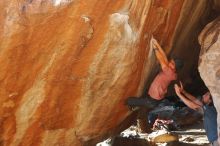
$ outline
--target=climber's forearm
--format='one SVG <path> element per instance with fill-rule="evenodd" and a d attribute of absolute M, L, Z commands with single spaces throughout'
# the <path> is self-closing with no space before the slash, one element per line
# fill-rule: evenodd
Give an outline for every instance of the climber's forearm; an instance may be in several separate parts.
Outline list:
<path fill-rule="evenodd" d="M 199 100 L 194 96 L 187 92 L 188 91 L 183 90 L 182 93 L 190 100 L 196 104 L 200 106 L 202 106 L 203 105 L 201 101 Z"/>
<path fill-rule="evenodd" d="M 181 100 L 190 108 L 194 110 L 196 110 L 201 107 L 202 106 L 200 106 L 197 104 L 196 104 L 190 100 L 185 97 L 184 95 L 180 94 L 178 95 Z"/>
<path fill-rule="evenodd" d="M 158 43 L 159 42 L 156 42 L 154 43 L 157 49 L 156 50 L 157 53 L 160 54 L 161 58 L 165 61 L 164 62 L 168 64 L 168 60 L 166 55 L 162 48 Z"/>
<path fill-rule="evenodd" d="M 155 54 L 157 59 L 159 62 L 161 66 L 161 68 L 163 68 L 167 66 L 168 66 L 168 64 L 166 60 L 164 60 L 164 58 L 161 53 L 157 50 L 155 50 Z"/>

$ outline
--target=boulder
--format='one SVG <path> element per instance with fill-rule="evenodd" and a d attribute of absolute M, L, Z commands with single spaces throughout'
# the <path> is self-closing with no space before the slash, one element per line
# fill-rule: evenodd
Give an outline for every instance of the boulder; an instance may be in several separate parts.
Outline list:
<path fill-rule="evenodd" d="M 0 5 L 0 108 L 0 145 L 9 146 L 55 146 L 59 145 L 68 146 L 94 145 L 98 141 L 119 131 L 120 126 L 122 130 L 124 125 L 133 119 L 128 117 L 132 114 L 124 104 L 128 96 L 139 96 L 143 93 L 144 85 L 150 82 L 151 76 L 157 67 L 155 56 L 149 46 L 149 40 L 153 34 L 165 50 L 168 55 L 174 46 L 176 50 L 183 50 L 187 43 L 185 38 L 192 38 L 190 34 L 195 34 L 197 26 L 209 8 L 209 0 L 171 0 L 120 0 L 116 1 L 108 0 L 33 0 L 18 1 L 1 0 Z M 192 63 L 187 65 L 186 71 L 193 67 Z M 191 62 L 196 52 L 191 51 Z"/>
<path fill-rule="evenodd" d="M 199 70 L 201 76 L 209 90 L 210 91 L 213 98 L 214 104 L 218 113 L 217 117 L 218 129 L 219 131 L 220 129 L 220 114 L 219 116 L 220 110 L 220 86 L 219 88 L 220 82 L 220 40 L 219 36 L 220 30 L 220 17 L 218 17 L 218 18 L 211 22 L 204 28 L 199 37 L 199 41 L 201 46 Z M 218 133 L 220 134 L 220 130 Z M 220 137 L 219 140 L 220 142 Z"/>

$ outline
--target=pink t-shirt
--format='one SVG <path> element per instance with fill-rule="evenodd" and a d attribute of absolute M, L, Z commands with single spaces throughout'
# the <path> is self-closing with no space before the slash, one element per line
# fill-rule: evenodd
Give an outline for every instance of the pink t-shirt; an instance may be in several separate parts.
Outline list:
<path fill-rule="evenodd" d="M 167 94 L 167 89 L 169 85 L 171 82 L 172 81 L 177 79 L 177 75 L 175 70 L 169 67 L 165 67 L 155 78 L 152 83 L 149 89 L 148 94 L 154 99 L 158 100 L 162 100 L 165 96 L 166 92 Z"/>

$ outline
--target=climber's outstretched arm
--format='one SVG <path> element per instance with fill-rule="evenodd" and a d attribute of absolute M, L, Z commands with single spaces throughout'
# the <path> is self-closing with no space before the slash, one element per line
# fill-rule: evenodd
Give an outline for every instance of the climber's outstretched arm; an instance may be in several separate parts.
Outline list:
<path fill-rule="evenodd" d="M 154 50 L 155 50 L 156 56 L 160 64 L 162 69 L 165 67 L 168 67 L 169 62 L 165 53 L 157 41 L 157 40 L 152 37 L 151 41 L 151 45 Z"/>

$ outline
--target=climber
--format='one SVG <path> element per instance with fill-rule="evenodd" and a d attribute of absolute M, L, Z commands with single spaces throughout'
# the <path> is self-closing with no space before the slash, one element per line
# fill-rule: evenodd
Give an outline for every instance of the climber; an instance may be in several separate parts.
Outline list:
<path fill-rule="evenodd" d="M 150 44 L 151 48 L 155 51 L 156 57 L 160 64 L 162 70 L 159 72 L 153 81 L 149 88 L 147 97 L 144 98 L 130 97 L 127 99 L 126 104 L 130 107 L 145 106 L 149 108 L 153 108 L 157 106 L 160 102 L 161 100 L 165 98 L 165 94 L 167 93 L 167 89 L 169 85 L 171 82 L 172 81 L 177 79 L 177 75 L 176 71 L 182 68 L 183 66 L 183 61 L 179 59 L 174 59 L 168 60 L 168 59 L 165 53 L 161 47 L 156 40 L 152 37 Z"/>
<path fill-rule="evenodd" d="M 217 130 L 217 112 L 215 107 L 213 104 L 211 95 L 209 91 L 206 91 L 203 95 L 201 99 L 197 98 L 184 90 L 184 89 L 181 82 L 180 81 L 180 86 L 176 84 L 174 85 L 175 91 L 178 96 L 188 107 L 192 109 L 201 112 L 202 110 L 204 121 L 204 126 L 208 139 L 212 146 L 219 146 L 217 141 L 218 137 Z"/>

